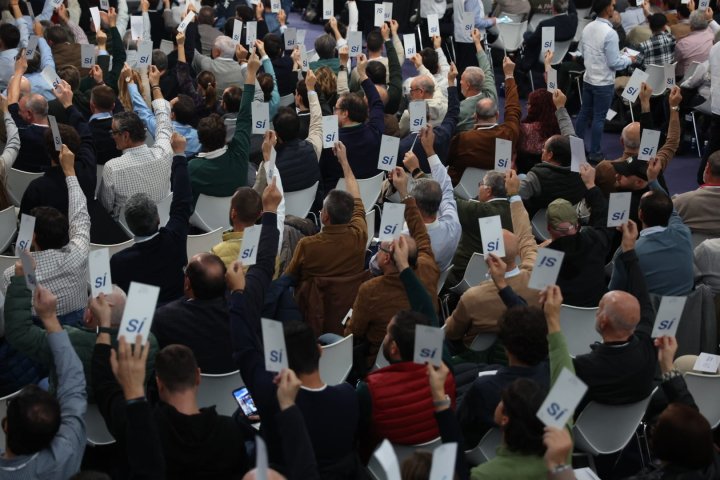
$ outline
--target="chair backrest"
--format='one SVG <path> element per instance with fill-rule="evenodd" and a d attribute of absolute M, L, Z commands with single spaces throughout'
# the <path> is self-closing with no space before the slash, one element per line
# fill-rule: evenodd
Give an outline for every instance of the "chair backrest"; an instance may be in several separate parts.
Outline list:
<path fill-rule="evenodd" d="M 652 89 L 652 95 L 655 96 L 662 95 L 668 87 L 667 86 L 664 66 L 651 64 L 646 66 L 645 71 L 648 75 L 647 83 Z"/>
<path fill-rule="evenodd" d="M 652 394 L 646 398 L 634 403 L 623 405 L 606 405 L 591 401 L 583 410 L 578 417 L 573 429 L 573 435 L 576 448 L 592 455 L 601 455 L 614 453 L 623 449 L 632 438 L 644 415 Z"/>
<path fill-rule="evenodd" d="M 523 40 L 523 35 L 527 30 L 527 20 L 519 23 L 499 23 L 496 25 L 499 31 L 499 35 L 502 40 L 502 44 L 504 45 L 504 49 L 509 52 L 518 50 L 522 46 Z"/>
<path fill-rule="evenodd" d="M 95 404 L 88 404 L 84 417 L 86 428 L 87 444 L 91 446 L 101 446 L 113 444 L 116 440 L 109 431 L 105 421 L 101 414 L 97 405 Z"/>
<path fill-rule="evenodd" d="M 695 248 L 699 245 L 704 241 L 708 239 L 716 238 L 716 237 L 710 234 L 706 234 L 694 232 L 691 234 L 692 238 L 693 249 Z"/>
<path fill-rule="evenodd" d="M 104 169 L 104 165 L 97 165 L 96 168 L 96 186 L 94 194 L 95 198 L 97 199 L 97 198 L 102 180 L 103 173 Z"/>
<path fill-rule="evenodd" d="M 459 284 L 449 289 L 455 293 L 461 294 L 470 288 L 480 283 L 485 280 L 485 275 L 488 270 L 487 264 L 485 262 L 483 253 L 474 252 L 468 263 L 463 278 Z"/>
<path fill-rule="evenodd" d="M 279 107 L 284 107 L 289 106 L 294 104 L 295 100 L 295 98 L 294 93 L 291 93 L 280 97 L 279 102 Z"/>
<path fill-rule="evenodd" d="M 104 248 L 107 248 L 108 250 L 109 257 L 112 257 L 114 254 L 119 252 L 134 245 L 134 239 L 130 239 L 121 243 L 109 245 L 97 244 L 91 243 L 90 246 L 91 251 L 93 251 Z"/>
<path fill-rule="evenodd" d="M 201 374 L 201 380 L 197 395 L 198 407 L 206 407 L 215 405 L 217 413 L 223 415 L 232 416 L 238 407 L 237 403 L 233 396 L 233 391 L 245 385 L 238 370 L 224 374 Z"/>
<path fill-rule="evenodd" d="M 439 295 L 446 280 L 450 272 L 454 266 L 455 265 L 451 264 L 445 270 L 441 271 L 439 276 L 438 283 L 437 293 Z"/>
<path fill-rule="evenodd" d="M 581 17 L 578 13 L 578 24 L 574 38 L 573 37 L 573 42 L 580 42 L 582 38 L 582 33 L 584 29 L 592 20 L 584 17 Z"/>
<path fill-rule="evenodd" d="M 367 212 L 366 213 L 366 219 L 368 236 L 366 244 L 366 249 L 369 248 L 374 236 L 376 221 L 376 211 L 374 208 Z"/>
<path fill-rule="evenodd" d="M 18 391 L 8 395 L 0 398 L 0 419 L 4 418 L 6 417 L 8 402 L 14 397 L 21 391 L 19 389 Z M 6 436 L 4 433 L 0 435 L 0 451 L 5 451 L 6 445 Z"/>
<path fill-rule="evenodd" d="M 313 186 L 305 189 L 293 192 L 284 192 L 285 200 L 286 215 L 292 215 L 297 217 L 304 218 L 308 215 L 316 196 L 319 182 L 315 182 Z"/>
<path fill-rule="evenodd" d="M 230 224 L 229 219 L 230 206 L 232 197 L 214 197 L 200 194 L 197 201 L 194 213 L 190 220 L 191 224 L 207 232 L 210 232 L 218 228 L 228 228 Z"/>
<path fill-rule="evenodd" d="M 482 352 L 487 350 L 492 347 L 495 343 L 497 339 L 497 334 L 493 333 L 478 333 L 475 337 L 468 349 L 478 352 Z"/>
<path fill-rule="evenodd" d="M 19 257 L 15 256 L 10 256 L 0 255 L 0 274 L 1 274 L 6 270 L 11 267 L 14 267 L 15 263 L 15 262 L 19 260 Z"/>
<path fill-rule="evenodd" d="M 7 173 L 7 186 L 10 199 L 14 205 L 19 207 L 25 191 L 31 182 L 37 178 L 43 176 L 43 173 L 36 173 L 19 170 L 14 168 L 10 168 Z"/>
<path fill-rule="evenodd" d="M 686 68 L 684 74 L 682 78 L 683 80 L 684 81 L 691 78 L 694 74 L 696 70 L 701 63 L 702 62 L 692 61 L 690 65 Z"/>
<path fill-rule="evenodd" d="M 222 236 L 223 228 L 218 228 L 213 231 L 197 235 L 187 235 L 187 255 L 188 259 L 199 253 L 208 252 L 216 245 L 222 242 Z"/>
<path fill-rule="evenodd" d="M 543 208 L 538 210 L 535 214 L 532 219 L 532 228 L 534 236 L 538 239 L 543 241 L 549 239 L 550 235 L 547 226 L 547 208 Z"/>
<path fill-rule="evenodd" d="M 572 43 L 572 40 L 565 41 L 556 41 L 553 56 L 552 65 L 557 65 L 561 63 L 569 51 L 570 47 Z M 545 50 L 540 50 L 538 62 L 544 63 Z"/>
<path fill-rule="evenodd" d="M 380 369 L 390 365 L 389 361 L 387 359 L 384 354 L 382 346 L 381 346 L 376 357 L 374 368 L 375 369 Z"/>
<path fill-rule="evenodd" d="M 322 346 L 322 353 L 319 363 L 319 370 L 322 380 L 329 385 L 337 385 L 343 383 L 347 377 L 352 367 L 353 361 L 353 335 L 351 334 L 346 337 L 331 345 Z"/>
<path fill-rule="evenodd" d="M 375 176 L 364 179 L 357 179 L 363 204 L 366 212 L 369 212 L 373 207 L 381 192 L 383 179 L 384 181 L 385 172 L 381 172 Z M 338 181 L 336 188 L 340 190 L 346 191 L 345 179 L 341 177 Z"/>
<path fill-rule="evenodd" d="M 477 196 L 478 188 L 488 170 L 471 167 L 467 167 L 463 172 L 463 174 L 458 184 L 455 188 L 456 194 L 465 199 L 470 199 Z"/>
<path fill-rule="evenodd" d="M 478 444 L 472 449 L 465 452 L 467 461 L 471 466 L 475 466 L 493 459 L 496 455 L 496 451 L 502 441 L 502 433 L 499 428 L 491 428 L 482 438 Z"/>
<path fill-rule="evenodd" d="M 569 353 L 573 356 L 584 354 L 590 352 L 590 345 L 602 339 L 595 329 L 597 308 L 592 308 L 578 307 L 567 305 L 562 305 L 560 313 L 560 324 L 568 346 Z"/>
<path fill-rule="evenodd" d="M 14 206 L 10 206 L 4 210 L 0 211 L 0 253 L 3 253 L 10 245 L 14 238 L 17 231 L 17 218 Z"/>
<path fill-rule="evenodd" d="M 172 192 L 162 200 L 157 203 L 158 214 L 160 219 L 160 226 L 164 226 L 168 223 L 170 214 L 170 209 L 173 197 L 173 193 Z"/>
<path fill-rule="evenodd" d="M 688 389 L 695 401 L 701 414 L 708 420 L 712 429 L 714 429 L 720 425 L 720 401 L 717 400 L 720 398 L 720 376 L 714 375 L 706 375 L 689 372 L 685 374 L 685 380 Z"/>
<path fill-rule="evenodd" d="M 553 15 L 540 13 L 533 14 L 528 23 L 528 29 L 531 31 L 535 31 L 538 27 L 539 23 L 547 19 L 552 18 Z"/>
<path fill-rule="evenodd" d="M 576 11 L 578 19 L 588 19 L 591 13 L 591 8 L 577 8 Z"/>

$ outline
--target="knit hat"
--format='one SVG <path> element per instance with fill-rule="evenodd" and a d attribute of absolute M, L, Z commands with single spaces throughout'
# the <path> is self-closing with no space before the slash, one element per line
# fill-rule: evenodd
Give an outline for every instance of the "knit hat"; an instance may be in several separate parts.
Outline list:
<path fill-rule="evenodd" d="M 624 162 L 613 163 L 616 172 L 621 175 L 628 177 L 629 176 L 635 176 L 647 181 L 647 173 L 648 161 L 640 160 L 634 157 L 630 157 Z"/>
<path fill-rule="evenodd" d="M 577 212 L 574 206 L 569 201 L 560 198 L 555 200 L 548 205 L 547 210 L 547 219 L 548 225 L 555 229 L 565 229 L 569 226 L 576 226 L 578 222 Z M 563 226 L 563 224 L 571 224 L 567 225 Z"/>

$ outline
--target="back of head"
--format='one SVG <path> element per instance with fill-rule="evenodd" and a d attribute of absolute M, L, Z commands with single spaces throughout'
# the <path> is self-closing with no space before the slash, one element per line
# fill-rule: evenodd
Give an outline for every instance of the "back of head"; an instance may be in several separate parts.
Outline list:
<path fill-rule="evenodd" d="M 690 22 L 690 26 L 692 31 L 700 31 L 704 30 L 708 27 L 709 23 L 705 15 L 705 11 L 699 9 L 692 12 L 689 18 Z"/>
<path fill-rule="evenodd" d="M 296 374 L 310 374 L 318 370 L 320 354 L 315 335 L 311 327 L 307 323 L 299 321 L 291 321 L 284 324 L 283 328 L 287 352 L 288 365 L 290 369 L 294 370 Z"/>
<path fill-rule="evenodd" d="M 463 77 L 469 86 L 473 91 L 481 91 L 482 89 L 485 77 L 484 72 L 480 67 L 472 66 L 467 67 L 463 73 Z"/>
<path fill-rule="evenodd" d="M 63 80 L 67 82 L 70 86 L 72 91 L 77 91 L 79 87 L 80 79 L 80 72 L 76 66 L 70 65 L 65 65 L 60 67 L 57 71 L 58 76 Z"/>
<path fill-rule="evenodd" d="M 569 137 L 562 135 L 553 135 L 546 145 L 547 150 L 553 155 L 553 161 L 559 165 L 565 167 L 570 167 L 572 156 L 571 151 Z"/>
<path fill-rule="evenodd" d="M 155 359 L 155 372 L 157 377 L 163 384 L 166 389 L 172 393 L 181 393 L 196 386 L 198 366 L 196 359 L 191 349 L 183 345 L 173 344 L 165 347 L 156 354 Z"/>
<path fill-rule="evenodd" d="M 26 109 L 31 111 L 35 117 L 35 118 L 39 119 L 46 118 L 48 114 L 48 104 L 47 99 L 43 96 L 39 94 L 30 94 L 26 102 Z"/>
<path fill-rule="evenodd" d="M 255 16 L 254 9 L 247 5 L 241 5 L 236 8 L 236 15 L 245 22 L 246 21 L 251 21 L 255 20 Z M 227 22 L 232 24 L 233 22 Z"/>
<path fill-rule="evenodd" d="M 245 225 L 253 225 L 262 212 L 262 200 L 260 196 L 256 191 L 249 187 L 239 187 L 236 191 L 231 200 L 231 209 L 234 210 L 237 221 Z"/>
<path fill-rule="evenodd" d="M 228 87 L 224 90 L 222 98 L 224 106 L 225 111 L 228 113 L 238 113 L 239 111 L 242 95 L 242 89 L 238 86 L 235 85 Z"/>
<path fill-rule="evenodd" d="M 621 137 L 623 144 L 624 148 L 631 150 L 635 150 L 639 148 L 641 140 L 641 127 L 639 122 L 632 122 L 624 127 L 621 133 Z"/>
<path fill-rule="evenodd" d="M 708 157 L 707 164 L 710 175 L 715 178 L 720 178 L 720 151 L 715 151 Z"/>
<path fill-rule="evenodd" d="M 45 29 L 45 36 L 46 40 L 52 44 L 61 44 L 71 41 L 67 31 L 63 26 L 59 25 L 53 25 Z"/>
<path fill-rule="evenodd" d="M 2 23 L 0 26 L 0 41 L 2 41 L 3 47 L 6 49 L 10 49 L 17 48 L 20 41 L 20 32 L 18 28 L 14 24 L 6 23 Z"/>
<path fill-rule="evenodd" d="M 308 92 L 306 84 L 304 79 L 302 79 L 297 82 L 296 87 L 296 94 L 300 96 L 302 100 L 303 104 L 306 108 L 309 107 L 309 103 Z"/>
<path fill-rule="evenodd" d="M 212 26 L 215 22 L 215 12 L 213 8 L 209 6 L 203 6 L 198 13 L 197 20 L 199 24 L 209 25 Z"/>
<path fill-rule="evenodd" d="M 332 189 L 327 195 L 324 201 L 323 208 L 328 216 L 331 224 L 336 225 L 348 224 L 351 219 L 354 206 L 354 198 L 347 192 L 335 189 Z"/>
<path fill-rule="evenodd" d="M 348 26 L 341 21 L 338 21 L 336 24 L 337 29 L 343 38 L 347 38 Z M 329 22 L 326 22 L 323 31 L 334 38 L 335 38 L 333 30 Z"/>
<path fill-rule="evenodd" d="M 264 36 L 263 40 L 265 51 L 269 58 L 272 59 L 280 58 L 283 52 L 284 46 L 282 39 L 277 35 L 273 33 L 269 33 Z"/>
<path fill-rule="evenodd" d="M 687 19 L 690 17 L 691 13 L 687 4 L 682 4 L 681 2 L 681 4 L 677 6 L 676 10 L 679 17 L 682 18 Z"/>
<path fill-rule="evenodd" d="M 418 207 L 423 215 L 428 216 L 435 216 L 437 215 L 442 198 L 442 190 L 438 182 L 432 179 L 426 178 L 421 178 L 416 181 L 412 191 L 412 193 L 416 200 Z"/>
<path fill-rule="evenodd" d="M 401 310 L 393 318 L 393 323 L 390 327 L 389 333 L 396 344 L 398 348 L 402 361 L 413 361 L 414 351 L 416 325 L 430 325 L 430 320 L 424 315 L 415 311 Z"/>
<path fill-rule="evenodd" d="M 514 307 L 506 310 L 500 319 L 498 337 L 506 349 L 519 361 L 528 366 L 535 366 L 544 360 L 548 356 L 547 325 L 543 311 L 535 307 L 521 306 L 523 307 Z"/>
<path fill-rule="evenodd" d="M 279 139 L 283 142 L 287 142 L 297 139 L 300 126 L 299 118 L 294 107 L 284 107 L 277 110 L 278 112 L 273 119 L 273 125 Z"/>
<path fill-rule="evenodd" d="M 401 478 L 404 480 L 428 480 L 432 466 L 432 453 L 425 451 L 421 451 L 415 450 L 414 453 L 403 461 L 401 467 Z"/>
<path fill-rule="evenodd" d="M 327 34 L 323 34 L 316 39 L 314 44 L 315 50 L 318 55 L 320 59 L 330 59 L 335 57 L 336 40 L 331 36 Z"/>
<path fill-rule="evenodd" d="M 430 73 L 434 75 L 438 72 L 439 68 L 439 59 L 438 54 L 433 48 L 427 47 L 420 52 L 422 59 L 423 65 L 428 69 Z"/>
<path fill-rule="evenodd" d="M 483 184 L 487 186 L 491 189 L 492 195 L 495 198 L 503 198 L 507 197 L 507 193 L 505 185 L 505 175 L 500 172 L 492 170 L 487 173 L 483 179 Z"/>
<path fill-rule="evenodd" d="M 212 114 L 199 120 L 197 129 L 198 139 L 202 145 L 204 151 L 208 152 L 216 150 L 221 148 L 225 145 L 226 133 L 224 121 L 222 119 L 218 114 Z"/>
<path fill-rule="evenodd" d="M 359 123 L 363 123 L 366 121 L 368 113 L 364 98 L 356 93 L 347 93 L 340 97 L 339 105 L 341 109 L 346 110 L 351 121 Z"/>
<path fill-rule="evenodd" d="M 676 403 L 671 403 L 661 414 L 653 430 L 650 442 L 651 449 L 657 458 L 672 465 L 679 466 L 689 469 L 706 469 L 713 461 L 713 440 L 712 431 L 706 418 L 696 409 L 684 404 Z"/>
<path fill-rule="evenodd" d="M 544 426 L 537 416 L 538 411 L 547 394 L 547 390 L 534 381 L 526 378 L 519 378 L 504 389 L 501 395 L 504 413 L 509 419 L 503 430 L 503 441 L 510 451 L 527 455 L 543 456 L 545 451 L 543 440 Z"/>
<path fill-rule="evenodd" d="M 612 0 L 593 0 L 592 5 L 592 12 L 596 14 L 598 16 L 603 12 L 612 4 Z"/>
<path fill-rule="evenodd" d="M 172 106 L 172 112 L 174 115 L 176 121 L 184 125 L 191 125 L 193 122 L 196 115 L 194 102 L 190 96 L 183 94 L 178 94 Z"/>
<path fill-rule="evenodd" d="M 201 253 L 191 258 L 186 268 L 185 272 L 193 292 L 194 297 L 200 300 L 208 300 L 223 297 L 226 289 L 225 279 L 226 267 L 224 263 L 218 256 L 211 253 Z"/>
<path fill-rule="evenodd" d="M 8 449 L 15 455 L 31 455 L 48 447 L 58 431 L 61 423 L 61 415 L 59 403 L 53 395 L 34 385 L 28 385 L 20 393 L 10 401 L 7 409 L 6 440 Z"/>
<path fill-rule="evenodd" d="M 106 297 L 111 306 L 111 326 L 115 328 L 120 326 L 127 298 L 126 293 L 121 288 L 113 284 L 112 293 Z"/>
<path fill-rule="evenodd" d="M 316 91 L 323 94 L 327 97 L 330 97 L 336 94 L 337 88 L 337 79 L 333 71 L 328 67 L 323 66 L 317 69 L 315 73 L 317 80 L 316 87 Z M 306 108 L 310 104 L 305 104 Z"/>
<path fill-rule="evenodd" d="M 157 206 L 153 200 L 145 193 L 136 193 L 129 198 L 125 205 L 125 219 L 129 229 L 136 236 L 143 237 L 155 234 L 158 230 L 160 221 Z"/>
<path fill-rule="evenodd" d="M 558 14 L 566 13 L 568 9 L 569 0 L 553 0 L 552 5 L 553 10 Z"/>
<path fill-rule="evenodd" d="M 214 42 L 213 47 L 219 51 L 219 57 L 223 58 L 232 59 L 235 53 L 235 45 L 232 39 L 229 36 L 221 35 L 216 38 Z"/>
<path fill-rule="evenodd" d="M 655 33 L 665 30 L 664 29 L 667 24 L 667 17 L 662 13 L 654 13 L 649 16 L 648 19 L 649 26 L 652 32 Z"/>
<path fill-rule="evenodd" d="M 478 119 L 482 121 L 493 121 L 497 118 L 498 112 L 497 103 L 493 99 L 487 98 L 483 98 L 478 101 L 475 109 L 475 113 Z"/>
<path fill-rule="evenodd" d="M 102 112 L 112 112 L 116 99 L 115 91 L 110 87 L 106 85 L 100 85 L 92 88 L 90 100 L 94 104 L 96 109 Z"/>
<path fill-rule="evenodd" d="M 34 240 L 40 250 L 56 249 L 60 249 L 69 243 L 69 226 L 67 217 L 58 210 L 53 207 L 34 207 L 29 214 L 35 217 Z"/>
<path fill-rule="evenodd" d="M 166 53 L 159 49 L 154 49 L 152 52 L 152 65 L 156 66 L 160 71 L 164 71 L 168 69 L 168 58 Z"/>
<path fill-rule="evenodd" d="M 382 35 L 379 31 L 375 30 L 369 32 L 366 39 L 367 48 L 368 52 L 378 53 L 381 52 L 384 43 Z"/>
<path fill-rule="evenodd" d="M 121 132 L 128 132 L 131 142 L 144 142 L 146 137 L 145 126 L 143 122 L 135 112 L 123 111 L 125 112 L 120 112 L 113 115 L 113 119 L 117 126 L 117 130 Z"/>
<path fill-rule="evenodd" d="M 62 141 L 74 154 L 78 154 L 81 144 L 81 140 L 79 135 L 75 129 L 66 124 L 58 123 L 57 125 Z M 46 129 L 43 136 L 44 138 L 46 151 L 54 162 L 59 163 L 59 153 L 55 148 L 54 140 L 51 129 Z"/>
<path fill-rule="evenodd" d="M 642 220 L 646 227 L 661 226 L 667 226 L 673 210 L 673 203 L 669 196 L 663 192 L 657 191 L 650 191 L 643 195 L 639 204 L 639 209 L 642 213 Z"/>
<path fill-rule="evenodd" d="M 274 87 L 274 81 L 271 75 L 264 73 L 259 73 L 256 78 L 258 83 L 260 86 L 263 93 L 263 97 L 265 102 L 269 102 L 271 98 Z"/>
<path fill-rule="evenodd" d="M 551 202 L 547 208 L 547 222 L 550 230 L 559 236 L 575 235 L 577 233 L 578 217 L 575 207 L 568 201 L 562 198 L 558 198 Z"/>
<path fill-rule="evenodd" d="M 36 50 L 31 58 L 27 59 L 27 64 L 26 75 L 29 74 L 36 73 L 40 71 L 41 63 L 41 58 L 40 54 L 38 50 Z"/>
<path fill-rule="evenodd" d="M 371 61 L 367 63 L 366 72 L 369 79 L 376 85 L 385 85 L 387 82 L 387 72 L 386 68 L 384 64 L 378 61 Z"/>

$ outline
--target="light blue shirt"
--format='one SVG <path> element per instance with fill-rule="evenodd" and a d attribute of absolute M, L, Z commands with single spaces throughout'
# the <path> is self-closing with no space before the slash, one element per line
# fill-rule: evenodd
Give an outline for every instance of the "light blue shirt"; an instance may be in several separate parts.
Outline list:
<path fill-rule="evenodd" d="M 266 54 L 262 59 L 262 66 L 265 72 L 271 76 L 273 80 L 273 88 L 270 99 L 269 104 L 269 115 L 271 122 L 274 117 L 279 107 L 279 102 L 280 98 L 278 88 L 277 80 L 275 75 L 274 68 L 271 61 Z"/>
<path fill-rule="evenodd" d="M 26 74 L 25 75 L 31 85 L 31 89 L 33 93 L 37 93 L 43 95 L 48 101 L 53 100 L 56 98 L 50 85 L 46 82 L 41 73 L 43 69 L 49 66 L 54 70 L 56 70 L 55 64 L 51 49 L 44 38 L 40 37 L 38 39 L 38 50 L 40 54 L 41 61 L 40 66 L 40 71 L 34 73 Z"/>

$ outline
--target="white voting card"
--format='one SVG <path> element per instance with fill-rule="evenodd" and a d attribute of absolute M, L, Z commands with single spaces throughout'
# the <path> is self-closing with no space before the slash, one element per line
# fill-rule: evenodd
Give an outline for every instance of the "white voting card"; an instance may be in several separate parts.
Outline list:
<path fill-rule="evenodd" d="M 281 1 L 279 0 L 271 0 L 271 13 L 279 13 L 281 9 Z"/>
<path fill-rule="evenodd" d="M 495 216 L 483 217 L 478 218 L 479 226 L 482 239 L 483 253 L 487 259 L 488 254 L 494 254 L 501 258 L 505 256 L 504 240 L 502 230 L 501 220 L 499 215 L 495 215 Z"/>
<path fill-rule="evenodd" d="M 720 366 L 720 356 L 712 354 L 706 353 L 700 353 L 693 367 L 693 370 L 703 372 L 714 374 L 718 372 L 718 366 Z"/>
<path fill-rule="evenodd" d="M 611 109 L 608 109 L 608 111 L 606 115 L 606 119 L 607 121 L 611 121 L 617 114 L 617 112 Z"/>
<path fill-rule="evenodd" d="M 663 66 L 664 70 L 665 80 L 667 88 L 672 88 L 675 84 L 675 68 L 673 64 L 667 64 Z"/>
<path fill-rule="evenodd" d="M 323 143 L 323 148 L 331 148 L 339 141 L 338 124 L 338 119 L 337 115 L 331 115 L 327 116 L 323 116 L 322 119 Z"/>
<path fill-rule="evenodd" d="M 257 21 L 251 21 L 246 23 L 245 27 L 246 29 L 246 44 L 248 48 L 253 46 L 257 38 Z"/>
<path fill-rule="evenodd" d="M 351 307 L 346 314 L 341 322 L 342 326 L 345 326 L 348 320 L 352 317 L 353 310 Z"/>
<path fill-rule="evenodd" d="M 397 456 L 394 449 L 389 441 L 385 439 L 377 450 L 373 454 L 385 472 L 387 480 L 401 480 L 400 468 Z"/>
<path fill-rule="evenodd" d="M 33 293 L 37 285 L 37 281 L 35 271 L 35 266 L 31 256 L 29 252 L 25 250 L 19 252 L 20 259 L 23 268 L 26 285 Z"/>
<path fill-rule="evenodd" d="M 160 45 L 159 49 L 167 55 L 173 52 L 174 50 L 174 45 L 172 41 L 166 39 L 162 39 Z"/>
<path fill-rule="evenodd" d="M 410 132 L 419 132 L 426 124 L 427 110 L 427 106 L 425 100 L 417 100 L 409 103 L 410 127 Z"/>
<path fill-rule="evenodd" d="M 36 218 L 33 216 L 25 214 L 21 214 L 21 219 L 19 231 L 16 240 L 15 255 L 19 257 L 19 252 L 25 250 L 30 250 L 33 236 Z"/>
<path fill-rule="evenodd" d="M 377 168 L 381 170 L 389 171 L 393 170 L 397 163 L 398 151 L 399 153 L 400 138 L 386 135 L 382 135 Z"/>
<path fill-rule="evenodd" d="M 454 442 L 452 443 L 444 443 L 433 450 L 431 468 L 429 478 L 429 480 L 446 480 L 453 479 L 455 475 L 455 466 L 458 444 Z"/>
<path fill-rule="evenodd" d="M 512 141 L 499 138 L 497 138 L 495 148 L 495 165 L 494 169 L 499 172 L 505 172 L 510 168 L 512 153 Z"/>
<path fill-rule="evenodd" d="M 51 5 L 52 3 L 53 9 L 54 9 L 58 8 L 63 2 L 63 0 L 51 0 Z"/>
<path fill-rule="evenodd" d="M 657 130 L 647 129 L 643 129 L 642 133 L 641 142 L 638 154 L 637 159 L 647 161 L 656 156 L 660 139 L 661 132 Z"/>
<path fill-rule="evenodd" d="M 242 36 L 243 21 L 236 19 L 234 20 L 233 29 L 232 39 L 235 44 L 236 44 L 240 43 Z"/>
<path fill-rule="evenodd" d="M 381 223 L 379 233 L 379 241 L 385 241 L 392 240 L 400 236 L 404 222 L 404 217 L 405 205 L 402 203 L 385 203 L 381 219 Z"/>
<path fill-rule="evenodd" d="M 275 169 L 276 162 L 276 158 L 277 154 L 275 148 L 276 147 L 271 147 L 270 156 L 269 160 L 265 164 L 265 170 L 267 183 L 269 186 L 272 182 L 272 179 L 276 172 L 276 167 Z M 279 188 L 279 184 L 275 185 Z"/>
<path fill-rule="evenodd" d="M 610 194 L 609 201 L 607 227 L 616 227 L 628 222 L 631 202 L 631 192 L 616 192 Z"/>
<path fill-rule="evenodd" d="M 261 323 L 263 339 L 265 362 L 266 370 L 272 372 L 279 372 L 283 369 L 288 368 L 287 354 L 284 336 L 283 325 L 280 321 L 262 318 Z"/>
<path fill-rule="evenodd" d="M 131 16 L 131 36 L 133 40 L 138 40 L 143 37 L 144 28 L 143 24 L 143 20 L 142 16 Z M 190 18 L 189 14 L 186 18 Z"/>
<path fill-rule="evenodd" d="M 332 17 L 334 16 L 334 0 L 323 0 L 322 5 L 323 3 L 323 20 L 328 20 Z"/>
<path fill-rule="evenodd" d="M 356 57 L 362 53 L 362 32 L 358 31 L 352 31 L 347 34 L 348 47 L 349 57 Z"/>
<path fill-rule="evenodd" d="M 575 469 L 574 472 L 576 480 L 600 480 L 600 479 L 591 468 L 585 467 L 586 468 Z"/>
<path fill-rule="evenodd" d="M 403 34 L 403 41 L 405 53 L 405 58 L 409 58 L 413 56 L 417 53 L 416 45 L 415 36 L 414 34 Z"/>
<path fill-rule="evenodd" d="M 126 63 L 132 68 L 136 67 L 137 59 L 137 50 L 126 50 Z"/>
<path fill-rule="evenodd" d="M 456 30 L 456 36 L 455 41 L 459 43 L 472 43 L 472 31 L 474 27 L 474 12 L 462 12 L 460 20 L 461 20 L 461 27 L 459 31 Z"/>
<path fill-rule="evenodd" d="M 183 33 L 186 31 L 188 25 L 193 21 L 195 16 L 195 12 L 191 11 L 190 11 L 178 26 L 177 29 L 178 32 Z"/>
<path fill-rule="evenodd" d="M 541 290 L 548 286 L 556 284 L 557 280 L 564 256 L 564 252 L 547 248 L 538 248 L 536 261 L 528 284 L 529 288 Z"/>
<path fill-rule="evenodd" d="M 255 435 L 256 447 L 256 457 L 255 480 L 268 480 L 268 475 L 269 465 L 267 449 L 266 445 L 264 441 L 260 435 Z"/>
<path fill-rule="evenodd" d="M 34 55 L 37 50 L 38 44 L 38 37 L 34 35 L 33 35 L 28 38 L 28 41 L 25 54 L 27 59 L 32 59 Z"/>
<path fill-rule="evenodd" d="M 138 56 L 137 67 L 150 67 L 152 60 L 152 56 L 153 44 L 151 40 L 144 40 L 138 43 Z"/>
<path fill-rule="evenodd" d="M 59 131 L 56 119 L 52 114 L 47 116 L 53 138 L 53 142 L 56 150 L 58 152 L 62 150 L 62 140 Z"/>
<path fill-rule="evenodd" d="M 374 27 L 381 27 L 385 21 L 385 5 L 381 3 L 374 5 Z"/>
<path fill-rule="evenodd" d="M 101 293 L 108 295 L 111 294 L 113 289 L 110 268 L 110 262 L 109 251 L 106 247 L 89 252 L 89 277 L 91 288 L 91 293 L 92 297 L 96 297 Z"/>
<path fill-rule="evenodd" d="M 709 0 L 699 0 L 698 7 L 699 10 L 704 10 L 708 8 L 709 4 Z"/>
<path fill-rule="evenodd" d="M 285 31 L 283 35 L 285 43 L 285 50 L 293 50 L 296 44 L 297 29 L 292 27 L 288 27 Z"/>
<path fill-rule="evenodd" d="M 429 37 L 438 36 L 440 35 L 439 18 L 437 14 L 427 14 L 428 35 Z"/>
<path fill-rule="evenodd" d="M 109 0 L 100 0 L 99 6 L 100 4 L 100 9 L 107 11 L 109 10 Z"/>
<path fill-rule="evenodd" d="M 631 103 L 635 102 L 639 94 L 642 83 L 647 81 L 648 77 L 648 74 L 638 68 L 639 69 L 635 69 L 622 94 L 622 97 L 627 100 Z"/>
<path fill-rule="evenodd" d="M 587 385 L 569 370 L 564 367 L 537 413 L 537 417 L 547 426 L 558 428 L 563 428 L 567 421 L 573 416 L 575 409 L 582 399 L 588 389 Z"/>
<path fill-rule="evenodd" d="M 584 139 L 571 135 L 569 137 L 571 149 L 571 171 L 576 172 L 580 172 L 580 165 L 587 162 L 585 152 Z"/>
<path fill-rule="evenodd" d="M 430 363 L 435 366 L 440 366 L 442 362 L 444 331 L 440 328 L 422 325 L 416 325 L 415 330 L 414 356 L 413 361 L 420 364 Z"/>
<path fill-rule="evenodd" d="M 52 66 L 46 66 L 42 71 L 41 75 L 50 87 L 53 91 L 61 82 L 61 80 L 55 71 Z"/>
<path fill-rule="evenodd" d="M 100 31 L 101 27 L 101 20 L 99 11 L 98 7 L 91 7 L 90 9 L 91 17 L 95 27 L 96 32 Z"/>
<path fill-rule="evenodd" d="M 160 291 L 160 287 L 135 282 L 131 282 L 118 334 L 118 339 L 124 337 L 126 341 L 131 344 L 135 343 L 137 334 L 142 337 L 142 344 L 146 344 L 148 340 L 148 335 L 150 331 L 157 302 Z"/>
<path fill-rule="evenodd" d="M 557 82 L 557 70 L 551 67 L 546 73 L 547 77 L 547 89 L 550 93 L 554 93 L 557 88 L 558 83 Z"/>
<path fill-rule="evenodd" d="M 254 101 L 251 105 L 252 125 L 252 134 L 264 134 L 268 130 L 269 124 L 269 103 Z"/>
<path fill-rule="evenodd" d="M 655 320 L 651 336 L 655 338 L 663 336 L 675 336 L 683 311 L 687 298 L 683 296 L 663 296 L 660 303 Z"/>
<path fill-rule="evenodd" d="M 238 259 L 242 264 L 244 266 L 248 266 L 255 265 L 257 257 L 257 252 L 259 244 L 260 235 L 262 226 L 257 225 L 244 229 L 242 243 Z"/>
<path fill-rule="evenodd" d="M 542 45 L 541 50 L 543 54 L 548 51 L 554 52 L 555 48 L 555 27 L 551 26 L 549 27 L 542 27 Z"/>
<path fill-rule="evenodd" d="M 308 71 L 309 65 L 308 56 L 305 45 L 300 45 L 299 47 L 300 51 L 300 55 L 301 71 L 305 72 Z"/>
<path fill-rule="evenodd" d="M 96 54 L 95 45 L 89 44 L 81 44 L 81 68 L 91 68 L 96 62 Z"/>

